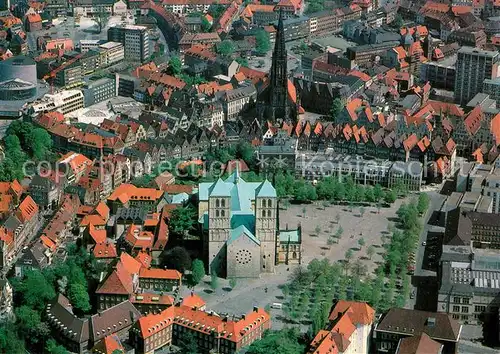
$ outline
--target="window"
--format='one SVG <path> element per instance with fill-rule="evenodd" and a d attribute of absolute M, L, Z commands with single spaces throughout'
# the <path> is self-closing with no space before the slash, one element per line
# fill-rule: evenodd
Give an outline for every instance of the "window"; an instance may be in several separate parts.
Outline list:
<path fill-rule="evenodd" d="M 271 208 L 272 206 L 272 200 L 270 199 L 268 199 L 268 207 Z"/>
<path fill-rule="evenodd" d="M 221 210 L 221 216 L 224 217 L 225 217 L 225 210 Z"/>
<path fill-rule="evenodd" d="M 266 210 L 262 210 L 262 217 L 266 217 Z"/>
<path fill-rule="evenodd" d="M 217 209 L 218 208 L 220 207 L 220 203 L 219 199 L 216 199 L 215 205 Z"/>
<path fill-rule="evenodd" d="M 216 210 L 215 215 L 216 213 L 216 217 L 219 217 L 219 210 Z"/>
<path fill-rule="evenodd" d="M 460 312 L 464 313 L 468 313 L 469 312 L 469 308 L 466 306 L 462 306 L 462 311 Z"/>
<path fill-rule="evenodd" d="M 222 199 L 221 202 L 221 207 L 224 208 L 225 208 L 225 199 Z"/>
<path fill-rule="evenodd" d="M 267 212 L 267 216 L 270 217 L 271 217 L 271 210 L 268 210 Z"/>
<path fill-rule="evenodd" d="M 465 304 L 469 304 L 469 300 L 471 299 L 468 298 L 462 298 L 462 303 Z"/>
<path fill-rule="evenodd" d="M 460 303 L 461 301 L 460 302 L 460 297 L 454 297 L 454 298 L 453 302 L 456 303 Z"/>
<path fill-rule="evenodd" d="M 262 201 L 262 207 L 265 208 L 266 206 L 266 201 L 264 198 Z"/>
<path fill-rule="evenodd" d="M 451 311 L 456 312 L 460 312 L 460 306 L 453 306 L 453 310 Z"/>

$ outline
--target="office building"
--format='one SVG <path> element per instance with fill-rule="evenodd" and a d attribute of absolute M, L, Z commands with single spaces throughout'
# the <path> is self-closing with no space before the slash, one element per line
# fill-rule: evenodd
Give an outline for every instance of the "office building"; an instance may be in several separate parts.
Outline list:
<path fill-rule="evenodd" d="M 124 49 L 124 56 L 126 60 L 137 62 L 144 62 L 148 61 L 150 56 L 149 37 L 147 27 L 134 25 L 121 25 L 108 28 L 108 41 L 123 43 Z"/>
<path fill-rule="evenodd" d="M 462 47 L 458 52 L 456 66 L 456 76 L 454 94 L 455 101 L 461 105 L 465 105 L 478 93 L 482 91 L 483 87 L 483 82 L 488 79 L 494 79 L 497 75 L 497 66 L 500 56 L 498 51 L 489 51 L 471 47 Z"/>
<path fill-rule="evenodd" d="M 91 79 L 85 83 L 83 89 L 82 89 L 84 97 L 85 107 L 105 101 L 113 97 L 117 96 L 116 83 L 116 78 L 103 78 L 95 80 Z"/>
<path fill-rule="evenodd" d="M 101 64 L 104 66 L 112 65 L 121 61 L 124 59 L 124 47 L 122 43 L 116 42 L 107 42 L 99 45 L 99 49 L 101 54 Z"/>
<path fill-rule="evenodd" d="M 27 112 L 33 116 L 39 115 L 37 114 L 41 113 L 45 113 L 53 111 L 57 111 L 61 113 L 66 114 L 77 110 L 84 107 L 84 98 L 83 94 L 81 90 L 64 90 L 57 93 L 44 95 L 42 98 L 32 103 Z"/>
<path fill-rule="evenodd" d="M 454 245 L 443 245 L 439 269 L 439 288 L 437 306 L 438 312 L 444 312 L 449 314 L 456 320 L 466 324 L 478 324 L 489 315 L 497 315 L 500 304 L 500 261 L 500 251 L 496 249 L 490 249 L 476 248 L 472 246 L 459 246 Z"/>

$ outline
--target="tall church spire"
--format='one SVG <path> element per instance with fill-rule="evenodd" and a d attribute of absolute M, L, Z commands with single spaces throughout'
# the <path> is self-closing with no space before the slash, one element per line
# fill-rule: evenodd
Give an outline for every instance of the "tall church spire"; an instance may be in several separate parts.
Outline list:
<path fill-rule="evenodd" d="M 287 68 L 287 53 L 285 45 L 285 35 L 283 13 L 281 9 L 280 11 L 272 59 L 272 63 L 267 87 L 259 95 L 257 105 L 257 112 L 261 123 L 269 121 L 275 123 L 280 123 L 284 121 L 291 122 L 295 122 L 297 109 L 294 101 L 295 97 L 292 102 L 289 96 L 288 88 L 289 84 Z"/>
<path fill-rule="evenodd" d="M 285 44 L 283 16 L 282 10 L 280 9 L 278 25 L 275 42 L 275 47 L 273 53 L 270 80 L 270 102 L 272 106 L 278 109 L 284 109 L 287 105 L 287 87 L 288 83 L 287 70 L 287 54 Z M 282 116 L 286 112 L 280 112 Z M 279 118 L 284 118 L 283 116 Z"/>

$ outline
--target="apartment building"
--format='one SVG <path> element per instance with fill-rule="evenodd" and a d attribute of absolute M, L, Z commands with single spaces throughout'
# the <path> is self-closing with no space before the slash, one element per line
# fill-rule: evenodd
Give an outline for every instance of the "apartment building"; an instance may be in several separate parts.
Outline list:
<path fill-rule="evenodd" d="M 101 54 L 101 64 L 104 66 L 112 65 L 116 63 L 121 62 L 124 58 L 124 45 L 119 42 L 107 42 L 99 45 L 99 49 Z"/>
<path fill-rule="evenodd" d="M 500 168 L 493 164 L 472 163 L 464 164 L 464 165 L 457 176 L 456 185 L 456 190 L 459 192 L 471 192 L 478 193 L 484 196 L 492 199 L 492 212 L 497 214 L 500 213 Z"/>
<path fill-rule="evenodd" d="M 83 79 L 83 69 L 80 63 L 78 62 L 61 69 L 57 72 L 55 77 L 54 84 L 59 87 L 67 89 L 82 85 Z"/>
<path fill-rule="evenodd" d="M 499 51 L 489 51 L 471 47 L 462 47 L 458 52 L 456 66 L 456 76 L 454 94 L 455 102 L 465 106 L 477 93 L 482 92 L 484 79 L 492 79 L 497 77 L 497 66 L 500 56 Z"/>
<path fill-rule="evenodd" d="M 194 307 L 182 306 L 170 307 L 160 313 L 141 317 L 130 330 L 129 336 L 136 353 L 140 354 L 153 352 L 159 349 L 168 347 L 172 344 L 177 345 L 188 335 L 192 335 L 196 340 L 200 352 L 204 353 L 213 352 L 224 354 L 232 354 L 262 338 L 264 331 L 270 328 L 271 323 L 269 314 L 260 308 L 254 308 L 252 312 L 245 314 L 240 317 L 221 317 L 215 313 L 202 311 Z"/>
<path fill-rule="evenodd" d="M 240 113 L 243 109 L 247 108 L 251 101 L 255 102 L 257 96 L 257 92 L 255 86 L 251 85 L 244 87 L 242 87 L 232 90 L 217 92 L 216 97 L 220 97 L 222 100 L 222 104 L 226 120 L 233 121 L 238 117 Z"/>
<path fill-rule="evenodd" d="M 44 95 L 41 99 L 37 100 L 29 107 L 28 111 L 31 115 L 35 116 L 41 113 L 45 113 L 55 111 L 59 112 L 63 114 L 67 114 L 75 111 L 84 107 L 84 96 L 81 90 L 74 90 L 64 90 L 57 93 Z"/>
<path fill-rule="evenodd" d="M 309 20 L 310 31 L 310 35 L 314 37 L 319 37 L 331 34 L 332 32 L 336 32 L 340 30 L 339 19 L 335 11 L 331 10 L 327 10 L 319 12 L 308 14 Z"/>
<path fill-rule="evenodd" d="M 413 338 L 419 340 L 421 335 L 427 336 L 433 341 L 443 346 L 438 353 L 449 354 L 456 353 L 458 349 L 458 343 L 462 328 L 460 324 L 450 316 L 446 314 L 399 308 L 392 308 L 382 315 L 380 319 L 375 325 L 373 331 L 373 342 L 375 347 L 369 353 L 400 354 L 412 352 L 407 352 L 399 350 L 403 342 Z M 428 354 L 431 353 L 428 349 L 421 352 Z"/>
<path fill-rule="evenodd" d="M 108 41 L 121 43 L 124 47 L 124 56 L 126 60 L 137 62 L 145 62 L 149 60 L 150 54 L 149 37 L 147 27 L 134 25 L 119 25 L 108 28 Z"/>
<path fill-rule="evenodd" d="M 372 325 L 375 320 L 375 310 L 367 304 L 363 302 L 359 302 L 339 300 L 328 317 L 329 323 L 326 328 L 318 332 L 309 347 L 308 353 L 312 354 L 335 353 L 341 352 L 344 353 L 371 353 L 370 345 Z"/>

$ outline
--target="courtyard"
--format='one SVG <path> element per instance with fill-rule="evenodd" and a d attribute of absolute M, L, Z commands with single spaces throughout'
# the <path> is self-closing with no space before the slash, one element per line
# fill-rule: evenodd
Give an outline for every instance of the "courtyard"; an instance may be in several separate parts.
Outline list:
<path fill-rule="evenodd" d="M 280 210 L 280 229 L 295 228 L 300 223 L 302 230 L 302 262 L 301 267 L 306 267 L 315 258 L 319 259 L 326 258 L 332 263 L 344 260 L 346 252 L 351 249 L 353 254 L 352 263 L 359 259 L 365 265 L 369 273 L 374 272 L 378 264 L 382 263 L 383 241 L 383 235 L 387 234 L 388 225 L 396 220 L 396 211 L 405 200 L 399 199 L 389 207 L 379 209 L 375 207 L 365 207 L 361 216 L 360 209 L 356 207 L 351 211 L 349 206 L 337 205 L 330 205 L 326 207 L 319 203 L 290 205 L 286 210 Z M 242 314 L 247 312 L 255 306 L 269 308 L 272 303 L 287 303 L 282 291 L 282 286 L 288 283 L 291 275 L 298 265 L 288 265 L 282 264 L 277 266 L 275 274 L 263 274 L 257 279 L 239 279 L 233 290 L 229 285 L 229 280 L 219 278 L 219 286 L 215 291 L 211 289 L 209 275 L 193 290 L 199 295 L 206 301 L 208 309 L 217 313 Z M 283 310 L 270 308 L 273 319 L 273 329 L 279 329 L 285 325 Z M 340 238 L 336 238 L 336 243 L 329 246 L 327 242 L 330 235 L 336 234 L 339 227 L 344 230 Z M 374 253 L 370 258 L 367 254 L 367 250 L 370 245 L 374 246 Z M 192 290 L 185 288 L 180 296 L 187 296 Z M 362 237 L 365 243 L 361 248 L 358 242 Z M 301 330 L 307 330 L 307 325 L 301 325 Z M 320 232 L 316 233 L 316 226 L 320 226 Z"/>

